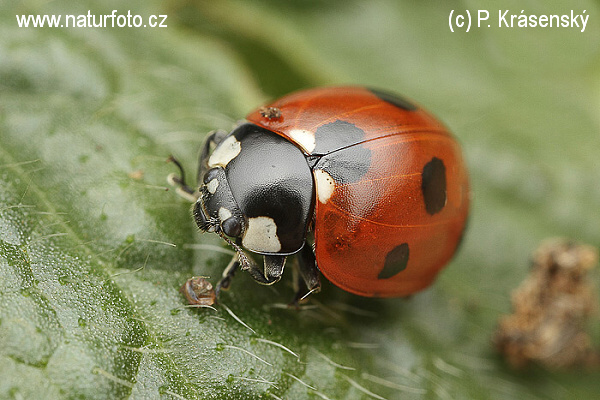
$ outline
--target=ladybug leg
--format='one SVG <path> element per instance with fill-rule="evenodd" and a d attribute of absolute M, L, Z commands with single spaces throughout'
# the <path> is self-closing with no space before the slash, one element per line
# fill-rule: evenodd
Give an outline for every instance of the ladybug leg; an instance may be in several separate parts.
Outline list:
<path fill-rule="evenodd" d="M 217 300 L 222 289 L 228 289 L 235 274 L 240 267 L 240 263 L 237 255 L 235 255 L 229 263 L 223 272 L 222 276 L 215 289 L 215 293 Z"/>
<path fill-rule="evenodd" d="M 199 193 L 185 183 L 185 173 L 183 168 L 179 161 L 170 155 L 166 162 L 171 162 L 175 164 L 179 170 L 181 176 L 178 176 L 174 173 L 168 174 L 167 179 L 168 183 L 176 188 L 176 193 L 180 196 L 191 202 L 196 202 L 199 196 Z"/>
<path fill-rule="evenodd" d="M 280 280 L 283 272 L 286 256 L 265 256 L 264 271 L 262 271 L 258 265 L 253 262 L 247 262 L 242 265 L 239 260 L 238 255 L 235 255 L 223 272 L 222 277 L 218 283 L 215 290 L 217 299 L 222 289 L 227 290 L 229 287 L 234 276 L 238 269 L 247 270 L 254 279 L 260 284 L 269 285 L 273 284 Z"/>
<path fill-rule="evenodd" d="M 208 163 L 209 159 L 213 149 L 217 145 L 222 141 L 228 136 L 228 132 L 221 130 L 210 131 L 209 133 L 204 141 L 202 148 L 200 152 L 199 159 L 197 175 L 197 181 L 200 185 L 205 174 L 209 170 Z"/>
<path fill-rule="evenodd" d="M 244 266 L 242 266 L 242 269 L 247 270 L 254 279 L 259 283 L 265 285 L 270 285 L 275 283 L 280 280 L 284 269 L 286 258 L 285 256 L 273 255 L 264 255 L 264 268 L 262 269 L 256 264 L 251 262 Z"/>
<path fill-rule="evenodd" d="M 213 149 L 217 145 L 229 134 L 225 131 L 221 130 L 216 130 L 209 133 L 206 138 L 202 147 L 199 158 L 199 163 L 197 181 L 199 184 L 203 178 L 205 173 L 208 169 L 208 160 Z M 187 200 L 192 202 L 196 202 L 200 196 L 199 192 L 185 183 L 185 172 L 180 162 L 171 155 L 167 160 L 168 162 L 172 162 L 179 168 L 180 176 L 173 174 L 168 175 L 167 180 L 170 185 L 176 187 L 176 193 Z"/>
<path fill-rule="evenodd" d="M 251 258 L 249 258 L 241 247 L 241 240 L 239 237 L 235 242 L 230 239 L 220 230 L 216 232 L 221 236 L 222 240 L 223 239 L 236 250 L 238 262 L 240 269 L 249 272 L 250 274 L 259 284 L 270 285 L 280 280 L 285 266 L 286 256 L 274 255 L 264 255 L 264 268 L 261 269 Z M 228 266 L 225 271 L 227 272 L 229 268 Z"/>
<path fill-rule="evenodd" d="M 297 256 L 298 264 L 298 274 L 295 275 L 297 281 L 295 287 L 297 287 L 297 291 L 291 304 L 296 305 L 302 300 L 303 300 L 311 294 L 320 291 L 321 287 L 319 276 L 319 272 L 317 267 L 315 255 L 311 245 L 307 242 Z"/>

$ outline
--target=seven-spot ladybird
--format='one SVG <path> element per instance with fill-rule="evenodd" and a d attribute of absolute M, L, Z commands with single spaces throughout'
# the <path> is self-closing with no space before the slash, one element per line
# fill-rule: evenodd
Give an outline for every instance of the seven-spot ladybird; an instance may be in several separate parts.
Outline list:
<path fill-rule="evenodd" d="M 171 176 L 171 182 L 196 199 L 192 214 L 201 231 L 217 233 L 237 250 L 238 256 L 226 269 L 216 289 L 227 288 L 237 268 L 246 269 L 257 282 L 272 285 L 281 278 L 287 256 L 296 255 L 299 274 L 297 300 L 320 289 L 319 271 L 334 284 L 354 294 L 376 297 L 405 296 L 427 287 L 454 253 L 461 239 L 468 213 L 470 196 L 467 170 L 458 143 L 443 125 L 427 112 L 410 101 L 384 91 L 357 87 L 336 87 L 305 90 L 288 95 L 249 114 L 246 121 L 229 133 L 218 131 L 209 134 L 200 155 L 198 191 L 186 186 L 182 177 Z M 242 249 L 264 256 L 264 265 L 258 267 Z"/>

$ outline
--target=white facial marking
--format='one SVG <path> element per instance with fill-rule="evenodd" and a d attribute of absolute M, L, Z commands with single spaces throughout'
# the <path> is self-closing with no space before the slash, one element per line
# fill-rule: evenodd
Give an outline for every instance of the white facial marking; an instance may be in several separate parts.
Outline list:
<path fill-rule="evenodd" d="M 335 182 L 329 174 L 323 170 L 314 170 L 313 173 L 315 178 L 317 195 L 319 202 L 323 203 L 323 204 L 327 203 L 329 199 L 333 193 L 335 189 Z"/>
<path fill-rule="evenodd" d="M 314 132 L 308 130 L 298 129 L 291 129 L 288 134 L 291 138 L 302 147 L 305 152 L 310 154 L 314 150 L 316 146 L 316 141 Z"/>
<path fill-rule="evenodd" d="M 223 207 L 220 207 L 218 213 L 219 220 L 221 221 L 221 222 L 226 220 L 232 216 L 232 215 L 231 211 Z"/>
<path fill-rule="evenodd" d="M 248 227 L 242 240 L 242 245 L 251 251 L 264 252 L 277 252 L 281 250 L 281 244 L 277 236 L 277 227 L 274 220 L 270 217 L 260 216 L 261 217 L 249 218 L 248 221 Z"/>
<path fill-rule="evenodd" d="M 212 168 L 220 166 L 220 167 L 224 167 L 241 152 L 241 143 L 233 136 L 229 136 L 215 148 L 208 161 L 208 166 Z"/>
<path fill-rule="evenodd" d="M 214 194 L 216 191 L 219 185 L 219 181 L 215 178 L 216 179 L 212 179 L 206 186 L 209 193 Z"/>

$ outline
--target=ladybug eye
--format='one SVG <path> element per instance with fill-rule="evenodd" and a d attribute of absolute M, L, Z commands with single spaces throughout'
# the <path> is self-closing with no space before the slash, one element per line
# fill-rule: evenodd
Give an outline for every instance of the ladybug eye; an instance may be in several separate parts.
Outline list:
<path fill-rule="evenodd" d="M 230 217 L 221 223 L 221 226 L 224 233 L 229 236 L 234 237 L 238 237 L 241 235 L 242 227 L 241 223 L 234 217 Z"/>

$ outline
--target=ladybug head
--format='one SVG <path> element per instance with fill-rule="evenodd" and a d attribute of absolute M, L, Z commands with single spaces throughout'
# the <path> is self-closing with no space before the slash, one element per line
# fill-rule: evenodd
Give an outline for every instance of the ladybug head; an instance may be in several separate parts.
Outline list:
<path fill-rule="evenodd" d="M 200 187 L 201 195 L 194 207 L 193 214 L 198 227 L 203 231 L 221 233 L 231 237 L 240 237 L 245 230 L 245 219 L 231 191 L 226 177 L 225 170 L 221 167 L 215 167 L 207 171 L 203 179 L 203 185 Z"/>

